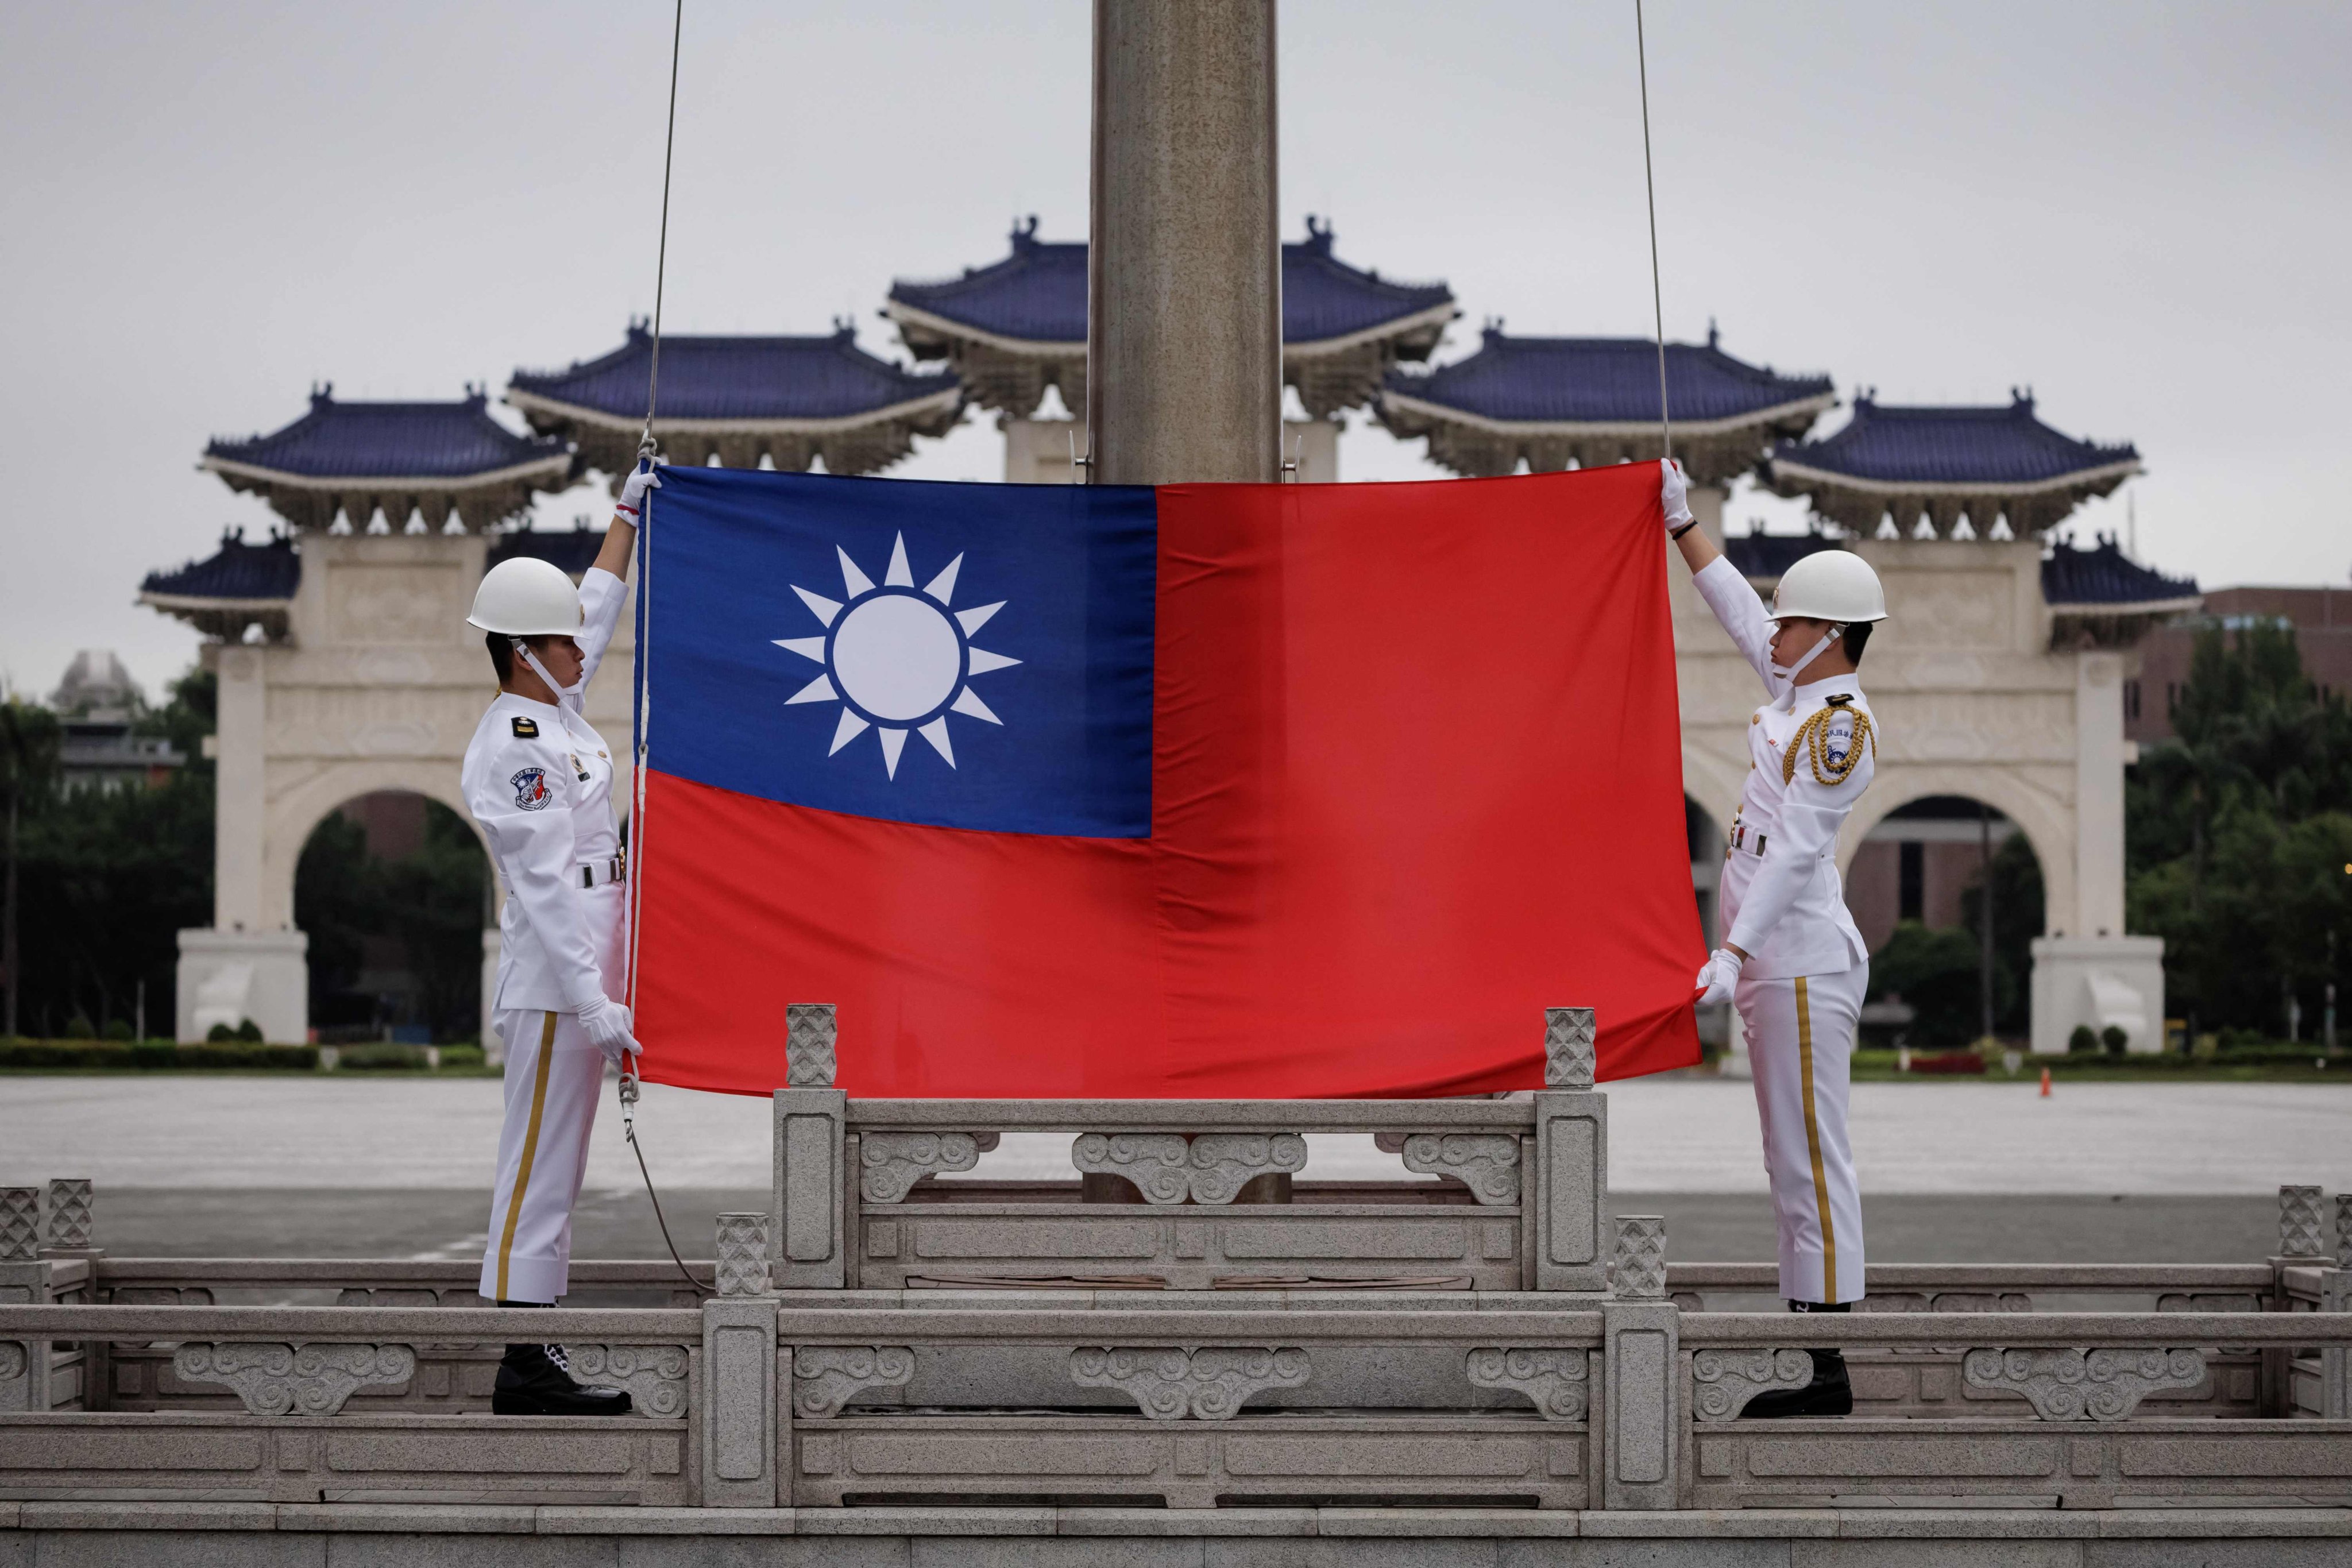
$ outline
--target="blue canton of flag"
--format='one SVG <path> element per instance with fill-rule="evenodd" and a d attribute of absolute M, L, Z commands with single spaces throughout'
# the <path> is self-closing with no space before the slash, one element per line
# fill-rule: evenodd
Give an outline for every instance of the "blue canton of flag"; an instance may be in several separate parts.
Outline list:
<path fill-rule="evenodd" d="M 653 767 L 741 795 L 874 818 L 978 830 L 1108 837 L 1150 836 L 1156 531 L 1154 493 L 1146 488 L 1053 487 L 1055 504 L 1040 505 L 1039 487 L 841 480 L 755 470 L 666 468 L 648 524 L 645 597 L 654 710 L 645 716 Z"/>

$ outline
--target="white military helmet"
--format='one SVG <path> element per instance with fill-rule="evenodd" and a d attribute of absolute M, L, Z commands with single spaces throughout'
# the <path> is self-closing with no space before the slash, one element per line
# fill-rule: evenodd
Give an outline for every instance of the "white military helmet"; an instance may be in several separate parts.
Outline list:
<path fill-rule="evenodd" d="M 485 574 L 478 589 L 467 623 L 485 631 L 520 637 L 573 635 L 580 629 L 584 617 L 579 594 L 567 574 L 551 562 L 532 557 L 518 557 L 499 563 Z"/>
<path fill-rule="evenodd" d="M 1775 593 L 1770 619 L 1803 617 L 1846 625 L 1886 619 L 1885 595 L 1878 575 L 1866 561 L 1848 550 L 1832 549 L 1816 552 L 1795 562 L 1782 576 Z"/>

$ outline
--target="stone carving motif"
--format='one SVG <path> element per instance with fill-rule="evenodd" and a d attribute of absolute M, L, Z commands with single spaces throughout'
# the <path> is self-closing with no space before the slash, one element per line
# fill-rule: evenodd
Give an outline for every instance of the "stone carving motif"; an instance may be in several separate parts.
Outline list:
<path fill-rule="evenodd" d="M 2315 1185 L 2282 1185 L 2279 1189 L 2280 1255 L 2290 1258 L 2316 1258 L 2323 1255 L 2321 1219 L 2322 1189 Z"/>
<path fill-rule="evenodd" d="M 1266 1389 L 1297 1387 L 1305 1383 L 1311 1370 L 1307 1352 L 1298 1348 L 1202 1346 L 1190 1351 L 1174 1347 L 1079 1347 L 1071 1355 L 1072 1377 L 1079 1385 L 1115 1388 L 1134 1397 L 1145 1416 L 1161 1420 L 1224 1420 L 1234 1415 L 1247 1398 Z"/>
<path fill-rule="evenodd" d="M 804 1088 L 831 1088 L 835 1084 L 837 1030 L 835 1005 L 821 1004 L 787 1004 L 787 1087 Z"/>
<path fill-rule="evenodd" d="M 913 1350 L 904 1346 L 841 1346 L 810 1345 L 798 1347 L 793 1352 L 793 1405 L 795 1415 L 804 1418 L 824 1418 L 836 1415 L 856 1394 L 869 1388 L 903 1386 L 910 1381 L 916 1365 Z"/>
<path fill-rule="evenodd" d="M 0 1187 L 0 1262 L 27 1262 L 37 1258 L 38 1249 L 39 1189 L 31 1187 Z"/>
<path fill-rule="evenodd" d="M 1615 1220 L 1616 1236 L 1611 1294 L 1622 1300 L 1664 1300 L 1665 1279 L 1665 1222 L 1662 1215 L 1619 1215 Z"/>
<path fill-rule="evenodd" d="M 22 1342 L 0 1341 L 0 1414 L 21 1412 L 27 1409 L 31 1400 L 30 1380 L 27 1373 L 29 1363 L 27 1344 Z"/>
<path fill-rule="evenodd" d="M 225 1384 L 240 1397 L 249 1414 L 260 1415 L 333 1416 L 358 1387 L 404 1384 L 415 1373 L 415 1356 L 412 1347 L 400 1344 L 332 1343 L 194 1343 L 178 1346 L 173 1360 L 174 1373 L 187 1382 Z"/>
<path fill-rule="evenodd" d="M 1296 1173 L 1307 1163 L 1307 1149 L 1301 1134 L 1284 1132 L 1269 1134 L 1212 1133 L 1197 1135 L 1191 1141 L 1187 1167 L 1191 1194 L 1195 1203 L 1206 1205 L 1231 1205 L 1246 1183 L 1261 1174 Z"/>
<path fill-rule="evenodd" d="M 862 1135 L 859 1152 L 861 1197 L 868 1203 L 886 1205 L 900 1203 L 916 1182 L 935 1171 L 969 1171 L 975 1166 L 981 1152 L 979 1140 L 966 1132 L 868 1131 Z"/>
<path fill-rule="evenodd" d="M 27 1352 L 24 1342 L 0 1341 L 0 1383 L 11 1381 L 24 1375 L 27 1363 Z"/>
<path fill-rule="evenodd" d="M 1963 1377 L 1969 1387 L 2022 1394 L 2043 1421 L 2119 1421 L 2128 1417 L 2146 1395 L 2158 1390 L 2196 1388 L 2205 1381 L 2207 1371 L 2203 1355 L 2199 1350 L 2176 1348 L 2019 1349 L 1975 1348 L 1963 1358 Z"/>
<path fill-rule="evenodd" d="M 1414 1172 L 1455 1176 L 1467 1184 L 1480 1205 L 1509 1206 L 1520 1199 L 1520 1140 L 1516 1134 L 1421 1133 L 1407 1137 L 1402 1152 L 1404 1166 Z"/>
<path fill-rule="evenodd" d="M 1134 1183 L 1148 1203 L 1158 1205 L 1181 1205 L 1190 1194 L 1191 1184 L 1185 1169 L 1190 1148 L 1183 1135 L 1176 1133 L 1082 1133 L 1073 1142 L 1071 1159 L 1080 1173 L 1118 1174 Z"/>
<path fill-rule="evenodd" d="M 688 1402 L 688 1353 L 684 1346 L 611 1345 L 589 1344 L 565 1346 L 573 1373 L 581 1382 L 622 1388 L 630 1393 L 634 1412 L 655 1417 L 673 1417 L 684 1415 Z"/>
<path fill-rule="evenodd" d="M 1559 1348 L 1479 1347 L 1468 1352 L 1465 1363 L 1468 1379 L 1475 1387 L 1512 1390 L 1528 1397 L 1545 1420 L 1570 1422 L 1585 1419 L 1588 1408 L 1588 1358 L 1585 1350 Z"/>
<path fill-rule="evenodd" d="M 2340 1193 L 2335 1195 L 2336 1217 L 2336 1261 L 2337 1268 L 2352 1270 L 2352 1193 Z"/>
<path fill-rule="evenodd" d="M 1081 1133 L 1072 1143 L 1072 1163 L 1081 1173 L 1116 1174 L 1133 1182 L 1149 1204 L 1171 1206 L 1187 1201 L 1215 1205 L 1231 1204 L 1247 1182 L 1262 1174 L 1297 1172 L 1306 1164 L 1308 1152 L 1303 1137 L 1297 1133 L 1248 1134 L 1202 1134 L 1190 1140 L 1179 1133 Z"/>
<path fill-rule="evenodd" d="M 71 1250 L 87 1249 L 91 1246 L 93 1191 L 91 1180 L 58 1178 L 48 1182 L 46 1247 Z"/>
<path fill-rule="evenodd" d="M 1787 1348 L 1748 1351 L 1700 1350 L 1691 1358 L 1696 1413 L 1703 1419 L 1726 1420 L 1737 1417 L 1755 1396 L 1767 1391 L 1802 1388 L 1811 1382 L 1813 1368 L 1811 1357 L 1801 1349 Z"/>
<path fill-rule="evenodd" d="M 1595 1084 L 1597 1025 L 1594 1010 L 1588 1007 L 1547 1007 L 1546 1012 L 1546 1087 L 1559 1089 L 1591 1089 Z"/>
<path fill-rule="evenodd" d="M 769 1280 L 769 1221 L 765 1213 L 733 1213 L 718 1215 L 716 1235 L 717 1293 L 723 1297 L 755 1296 L 766 1291 Z"/>

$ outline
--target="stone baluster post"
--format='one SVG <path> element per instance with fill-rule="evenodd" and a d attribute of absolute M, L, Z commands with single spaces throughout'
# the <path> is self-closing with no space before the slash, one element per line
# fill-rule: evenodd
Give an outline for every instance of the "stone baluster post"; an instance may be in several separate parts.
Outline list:
<path fill-rule="evenodd" d="M 2335 1268 L 2322 1274 L 2320 1310 L 2327 1312 L 2352 1312 L 2352 1194 L 2341 1193 L 2335 1195 Z M 2339 1347 L 2322 1350 L 2321 1414 L 2327 1420 L 2352 1420 L 2352 1352 Z"/>
<path fill-rule="evenodd" d="M 39 1255 L 40 1190 L 35 1187 L 0 1187 L 0 1303 L 28 1305 L 47 1304 L 51 1299 L 48 1265 Z M 0 1340 L 0 1414 L 46 1411 L 48 1407 L 48 1342 Z"/>
<path fill-rule="evenodd" d="M 1604 1340 L 1601 1507 L 1612 1510 L 1665 1510 L 1679 1507 L 1681 1429 L 1678 1309 L 1665 1298 L 1665 1235 L 1663 1216 L 1618 1216 L 1612 1286 L 1602 1309 Z"/>
<path fill-rule="evenodd" d="M 1592 1008 L 1551 1006 L 1545 1015 L 1546 1089 L 1535 1094 L 1536 1125 L 1531 1156 L 1524 1164 L 1536 1174 L 1530 1208 L 1533 1215 L 1533 1288 L 1541 1290 L 1600 1291 L 1606 1284 L 1601 1219 L 1606 1204 L 1607 1100 L 1595 1089 L 1597 1023 Z"/>
<path fill-rule="evenodd" d="M 2305 1267 L 2327 1258 L 2322 1226 L 2323 1188 L 2309 1184 L 2282 1184 L 2279 1188 L 2279 1246 L 2272 1258 L 2273 1282 L 2271 1310 L 2285 1310 L 2290 1307 L 2284 1271 L 2290 1267 Z M 2265 1417 L 2284 1417 L 2292 1415 L 2294 1399 L 2291 1377 L 2292 1350 L 2287 1347 L 2265 1347 L 2260 1352 L 2262 1368 L 2260 1406 Z"/>
<path fill-rule="evenodd" d="M 778 1219 L 770 1241 L 772 1287 L 779 1289 L 844 1289 L 846 1283 L 845 1093 L 835 1088 L 837 1023 L 833 1005 L 792 1004 L 786 1007 L 788 1086 L 774 1092 L 773 1211 Z"/>
<path fill-rule="evenodd" d="M 780 1402 L 778 1385 L 778 1301 L 772 1295 L 716 1297 L 705 1302 L 700 1372 L 701 1503 L 706 1507 L 768 1509 L 789 1504 L 790 1417 Z"/>

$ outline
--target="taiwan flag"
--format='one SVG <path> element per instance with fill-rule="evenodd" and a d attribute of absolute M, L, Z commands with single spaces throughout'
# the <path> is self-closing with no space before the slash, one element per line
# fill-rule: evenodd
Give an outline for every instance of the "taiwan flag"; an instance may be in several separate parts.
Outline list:
<path fill-rule="evenodd" d="M 1657 466 L 1646 463 L 1561 474 L 1412 484 L 1122 487 L 933 483 L 666 467 L 641 540 L 638 660 L 645 773 L 633 847 L 636 930 L 632 992 L 647 1079 L 691 1088 L 762 1094 L 783 1083 L 786 1003 L 837 1006 L 840 1087 L 866 1097 L 1432 1097 L 1541 1087 L 1545 1007 L 1596 1007 L 1601 1076 L 1628 1077 L 1696 1061 L 1692 978 L 1705 958 L 1689 869 Z"/>

